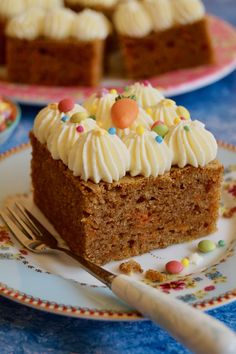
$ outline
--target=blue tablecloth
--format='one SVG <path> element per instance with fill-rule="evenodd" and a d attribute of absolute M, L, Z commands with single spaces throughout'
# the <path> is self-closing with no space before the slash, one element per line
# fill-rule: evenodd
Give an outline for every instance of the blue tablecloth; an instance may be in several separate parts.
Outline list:
<path fill-rule="evenodd" d="M 0 297 L 0 354 L 38 353 L 49 354 L 59 353 L 64 354 L 69 353 L 92 354 L 151 354 L 155 353 L 180 354 L 188 352 L 165 332 L 149 321 L 141 322 L 112 322 L 84 320 L 62 317 L 34 310 L 12 302 Z M 236 71 L 233 74 L 215 84 L 188 94 L 178 96 L 176 99 L 179 104 L 189 107 L 193 118 L 202 120 L 215 135 L 219 139 L 236 145 Z M 39 108 L 26 106 L 22 106 L 23 117 L 19 127 L 10 140 L 0 147 L 0 153 L 20 144 L 28 141 L 28 132 L 32 126 L 33 118 Z M 205 0 L 208 11 L 224 18 L 236 26 L 236 0 Z M 217 318 L 236 331 L 236 301 L 209 312 L 209 314 Z"/>

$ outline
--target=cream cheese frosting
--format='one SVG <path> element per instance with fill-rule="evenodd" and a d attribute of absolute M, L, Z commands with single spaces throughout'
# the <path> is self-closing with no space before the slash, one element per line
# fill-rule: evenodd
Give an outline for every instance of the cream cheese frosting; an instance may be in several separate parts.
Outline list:
<path fill-rule="evenodd" d="M 12 17 L 21 13 L 25 8 L 25 0 L 1 0 L 0 3 L 0 16 L 5 18 L 8 19 Z"/>
<path fill-rule="evenodd" d="M 142 135 L 135 132 L 132 132 L 123 140 L 129 151 L 131 158 L 130 167 L 129 171 L 130 171 L 131 176 L 143 175 L 145 177 L 151 177 L 149 176 L 157 177 L 158 175 L 162 175 L 166 172 L 170 170 L 171 166 L 172 157 L 170 149 L 164 141 L 158 142 L 156 140 L 157 135 L 153 132 L 149 131 L 145 131 Z"/>
<path fill-rule="evenodd" d="M 114 6 L 119 1 L 117 0 L 67 0 L 67 3 L 70 4 L 75 5 L 73 4 L 78 4 L 86 7 L 86 6 L 90 7 L 89 6 L 97 7 L 95 6 L 101 6 L 105 8 L 109 8 Z"/>
<path fill-rule="evenodd" d="M 44 17 L 44 13 L 43 9 L 35 8 L 34 7 L 29 9 L 21 14 L 15 17 L 10 21 L 9 22 L 6 29 L 6 34 L 9 36 L 16 37 L 22 39 L 33 40 L 38 37 L 40 33 L 42 33 Z"/>
<path fill-rule="evenodd" d="M 51 154 L 54 159 L 61 159 L 67 166 L 68 160 L 69 153 L 75 142 L 80 138 L 83 133 L 91 130 L 96 128 L 97 126 L 96 122 L 92 118 L 88 118 L 78 123 L 74 123 L 69 120 L 65 122 L 59 121 L 57 122 L 52 130 L 47 142 L 47 146 Z M 76 112 L 84 112 L 85 110 L 81 108 L 81 109 Z M 81 134 L 78 130 L 78 127 L 82 128 Z"/>
<path fill-rule="evenodd" d="M 176 102 L 170 99 L 162 99 L 157 105 L 153 107 L 152 112 L 152 116 L 154 121 L 161 121 L 166 125 L 169 127 L 175 124 L 175 119 L 178 118 L 177 109 L 177 107 Z"/>
<path fill-rule="evenodd" d="M 157 89 L 153 87 L 150 83 L 134 83 L 133 85 L 127 86 L 125 91 L 123 93 L 124 96 L 130 96 L 134 95 L 138 104 L 143 108 L 145 109 L 149 107 L 153 106 L 160 102 L 164 97 L 162 93 Z"/>
<path fill-rule="evenodd" d="M 117 31 L 123 35 L 137 38 L 147 36 L 152 30 L 152 24 L 151 19 L 144 7 L 143 4 L 136 1 L 128 1 L 120 4 L 117 9 L 114 15 L 114 21 Z"/>
<path fill-rule="evenodd" d="M 165 142 L 169 147 L 171 151 L 173 156 L 172 165 L 177 165 L 181 168 L 185 167 L 186 165 L 190 165 L 194 167 L 203 167 L 216 158 L 217 152 L 217 143 L 214 137 L 210 132 L 206 130 L 204 124 L 198 121 L 182 121 L 177 125 L 172 127 L 169 131 L 165 137 Z"/>
<path fill-rule="evenodd" d="M 201 0 L 171 0 L 172 2 L 172 6 L 173 20 L 175 24 L 179 24 L 183 25 L 195 22 L 202 19 L 205 15 L 205 9 L 203 4 Z"/>
<path fill-rule="evenodd" d="M 122 2 L 117 8 L 114 15 L 114 21 L 116 29 L 121 35 L 128 36 L 136 38 L 145 37 L 153 31 L 164 31 L 176 25 L 186 25 L 201 20 L 205 15 L 205 9 L 201 0 L 145 0 L 141 2 L 136 0 L 131 0 L 133 1 Z"/>
<path fill-rule="evenodd" d="M 153 30 L 156 31 L 162 31 L 167 29 L 173 26 L 174 23 L 173 18 L 172 8 L 171 4 L 171 0 L 144 0 L 143 2 L 144 6 L 148 13 L 152 21 Z"/>
<path fill-rule="evenodd" d="M 91 180 L 96 183 L 103 181 L 110 183 L 114 181 L 118 181 L 125 176 L 127 171 L 129 170 L 130 162 L 130 155 L 125 145 L 117 135 L 111 135 L 106 130 L 100 129 L 94 129 L 81 135 L 81 136 L 73 146 L 69 154 L 69 159 L 68 166 L 75 176 L 80 176 L 85 181 Z"/>
<path fill-rule="evenodd" d="M 63 5 L 63 0 L 24 0 L 27 8 L 35 6 L 40 7 L 46 9 L 50 9 L 56 7 L 62 7 Z"/>
<path fill-rule="evenodd" d="M 98 39 L 105 39 L 111 31 L 111 24 L 103 14 L 89 9 L 85 9 L 85 10 L 81 12 L 75 17 L 72 28 L 72 36 L 80 40 L 84 41 L 88 41 Z"/>
<path fill-rule="evenodd" d="M 67 38 L 71 35 L 72 27 L 73 22 L 76 16 L 76 14 L 72 11 L 68 9 L 62 8 L 56 8 L 52 10 L 47 12 L 45 16 L 44 22 L 43 33 L 44 36 L 52 39 L 59 40 Z"/>

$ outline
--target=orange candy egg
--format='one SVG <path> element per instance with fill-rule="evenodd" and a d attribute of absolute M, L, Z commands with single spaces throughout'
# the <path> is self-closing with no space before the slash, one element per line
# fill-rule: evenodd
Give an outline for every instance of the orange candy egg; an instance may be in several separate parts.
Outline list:
<path fill-rule="evenodd" d="M 111 116 L 114 126 L 120 129 L 124 129 L 127 128 L 132 125 L 133 121 L 134 122 L 138 115 L 139 109 L 136 101 L 132 99 L 128 98 L 121 98 L 114 103 L 111 109 Z"/>

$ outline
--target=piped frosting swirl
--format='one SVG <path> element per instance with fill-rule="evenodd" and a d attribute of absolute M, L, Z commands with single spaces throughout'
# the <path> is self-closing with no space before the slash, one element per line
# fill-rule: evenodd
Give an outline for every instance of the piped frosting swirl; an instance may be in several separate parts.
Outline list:
<path fill-rule="evenodd" d="M 127 86 L 124 92 L 123 93 L 124 96 L 130 96 L 134 95 L 138 104 L 144 109 L 155 105 L 159 103 L 164 97 L 162 93 L 157 89 L 153 87 L 150 83 L 134 83 L 133 85 Z"/>
<path fill-rule="evenodd" d="M 189 164 L 194 167 L 203 167 L 216 158 L 217 152 L 217 143 L 214 137 L 210 132 L 206 130 L 204 124 L 198 121 L 183 121 L 176 126 L 172 126 L 169 131 L 165 137 L 165 142 L 169 147 L 171 151 L 173 156 L 172 165 L 177 165 L 182 168 Z"/>

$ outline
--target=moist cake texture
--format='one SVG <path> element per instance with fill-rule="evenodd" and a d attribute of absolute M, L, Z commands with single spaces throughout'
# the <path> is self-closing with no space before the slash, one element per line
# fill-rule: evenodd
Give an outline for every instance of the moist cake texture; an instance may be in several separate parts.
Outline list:
<path fill-rule="evenodd" d="M 189 241 L 209 234 L 215 231 L 218 217 L 221 184 L 223 167 L 216 159 L 217 145 L 213 135 L 207 131 L 202 123 L 190 120 L 190 114 L 184 107 L 178 106 L 174 101 L 163 98 L 157 90 L 150 85 L 134 84 L 123 93 L 137 91 L 136 99 L 110 92 L 103 91 L 92 97 L 85 103 L 86 109 L 67 100 L 58 104 L 50 104 L 37 115 L 31 135 L 32 153 L 32 178 L 34 202 L 41 210 L 68 244 L 72 251 L 98 264 L 103 264 L 113 260 L 123 259 L 144 253 L 157 248 L 163 248 L 173 244 Z M 143 102 L 142 107 L 157 102 L 152 107 L 155 119 L 150 115 L 151 122 L 144 126 L 140 123 L 145 119 L 147 113 L 136 102 Z M 102 101 L 103 115 L 99 110 Z M 100 117 L 107 117 L 107 122 L 103 121 Z M 96 112 L 101 119 L 95 120 Z M 136 104 L 138 113 L 132 108 Z M 89 110 L 94 111 L 92 119 Z M 150 92 L 150 99 L 145 95 Z"/>

